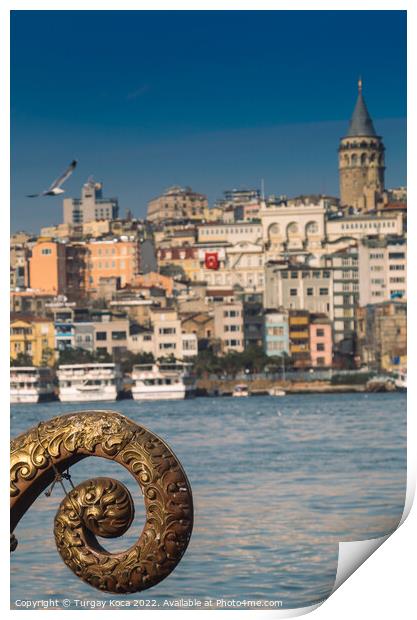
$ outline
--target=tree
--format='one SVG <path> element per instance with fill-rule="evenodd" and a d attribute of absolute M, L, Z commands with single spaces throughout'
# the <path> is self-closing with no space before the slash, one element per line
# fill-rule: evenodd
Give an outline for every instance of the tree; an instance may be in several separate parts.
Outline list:
<path fill-rule="evenodd" d="M 67 348 L 59 352 L 58 364 L 81 364 L 98 362 L 99 363 L 109 363 L 113 361 L 112 356 L 106 352 L 93 352 L 80 348 Z"/>
<path fill-rule="evenodd" d="M 47 347 L 42 350 L 41 364 L 39 365 L 44 366 L 46 366 L 53 365 L 54 359 L 54 350 L 49 347 Z"/>
<path fill-rule="evenodd" d="M 152 364 L 154 361 L 154 357 L 152 353 L 143 352 L 135 353 L 129 351 L 125 351 L 121 354 L 119 359 L 120 367 L 123 373 L 130 373 L 135 365 L 146 364 Z"/>
<path fill-rule="evenodd" d="M 32 357 L 28 354 L 23 352 L 19 352 L 15 359 L 11 358 L 10 363 L 10 365 L 16 367 L 33 366 L 33 361 Z"/>

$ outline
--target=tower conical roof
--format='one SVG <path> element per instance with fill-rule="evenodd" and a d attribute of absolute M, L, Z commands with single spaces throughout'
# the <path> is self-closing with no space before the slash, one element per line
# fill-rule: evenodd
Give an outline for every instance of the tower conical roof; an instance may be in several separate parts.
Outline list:
<path fill-rule="evenodd" d="M 364 99 L 362 93 L 362 80 L 359 78 L 358 87 L 358 96 L 348 130 L 347 137 L 366 136 L 376 136 L 376 133 Z"/>

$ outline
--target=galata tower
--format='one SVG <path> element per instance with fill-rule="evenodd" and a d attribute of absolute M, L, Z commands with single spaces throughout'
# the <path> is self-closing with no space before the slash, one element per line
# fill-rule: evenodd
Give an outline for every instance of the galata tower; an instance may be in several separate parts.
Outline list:
<path fill-rule="evenodd" d="M 375 209 L 384 189 L 384 172 L 385 168 L 384 157 L 385 148 L 381 137 L 377 136 L 362 93 L 362 79 L 358 80 L 358 96 L 347 134 L 340 140 L 339 155 L 340 202 L 342 206 L 351 206 L 361 211 L 367 211 Z"/>

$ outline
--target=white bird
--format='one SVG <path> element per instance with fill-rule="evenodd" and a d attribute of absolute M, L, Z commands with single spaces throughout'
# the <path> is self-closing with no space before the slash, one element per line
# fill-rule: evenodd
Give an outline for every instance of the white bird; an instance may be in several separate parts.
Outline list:
<path fill-rule="evenodd" d="M 54 181 L 48 189 L 40 193 L 36 194 L 27 195 L 27 197 L 36 197 L 43 196 L 47 195 L 54 196 L 61 194 L 65 192 L 65 190 L 61 188 L 62 184 L 67 180 L 74 170 L 77 164 L 77 160 L 73 160 L 63 174 Z"/>

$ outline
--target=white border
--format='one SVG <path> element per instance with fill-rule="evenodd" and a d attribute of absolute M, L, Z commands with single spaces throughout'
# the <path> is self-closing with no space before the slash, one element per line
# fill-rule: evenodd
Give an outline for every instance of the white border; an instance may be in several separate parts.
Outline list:
<path fill-rule="evenodd" d="M 249 0 L 171 1 L 136 2 L 131 0 L 63 0 L 57 4 L 56 0 L 31 1 L 27 0 L 3 0 L 0 7 L 0 55 L 3 65 L 3 78 L 0 135 L 4 142 L 3 157 L 0 162 L 2 206 L 2 236 L 0 265 L 4 298 L 1 308 L 1 341 L 8 343 L 8 258 L 9 159 L 5 155 L 9 149 L 9 10 L 85 10 L 130 9 L 233 10 L 408 10 L 408 109 L 409 113 L 408 170 L 409 233 L 416 230 L 415 223 L 417 208 L 415 186 L 416 167 L 415 146 L 416 131 L 415 118 L 416 99 L 415 94 L 415 61 L 417 57 L 416 30 L 416 2 L 403 0 L 316 0 L 259 1 L 255 3 Z M 415 611 L 415 554 L 417 538 L 417 510 L 414 505 L 409 517 L 397 532 L 378 549 L 314 614 L 315 618 L 344 620 L 355 615 L 361 618 L 413 618 Z M 410 388 L 408 395 L 408 486 L 407 509 L 411 508 L 411 496 L 415 486 L 417 458 L 417 422 L 414 407 L 416 403 L 415 389 Z M 417 340 L 415 323 L 410 318 L 408 327 L 409 335 L 409 385 L 417 385 L 417 373 L 412 364 L 414 347 Z M 2 610 L 8 616 L 23 613 L 19 611 L 9 611 L 9 588 L 7 571 L 3 571 L 1 588 L 2 598 Z M 4 559 L 8 556 L 7 525 L 8 521 L 7 500 L 4 496 L 2 515 L 3 533 L 0 550 Z M 1 384 L 5 402 L 9 391 L 7 367 L 8 346 L 1 357 Z M 2 412 L 2 455 L 8 454 L 8 420 L 7 401 Z M 265 611 L 255 612 L 227 611 L 231 619 L 245 612 L 247 618 L 279 617 L 280 613 Z M 183 617 L 184 611 L 151 612 L 150 620 L 157 620 L 161 617 L 176 620 Z M 409 307 L 415 310 L 415 278 L 409 278 Z M 409 266 L 417 265 L 417 244 L 409 243 Z M 8 488 L 7 467 L 3 464 L 0 475 L 5 496 Z M 370 33 L 374 37 L 376 45 L 384 45 L 384 39 L 390 33 Z M 203 614 L 220 614 L 220 610 Z M 101 615 L 108 612 L 88 612 Z M 41 615 L 44 611 L 32 612 Z M 48 611 L 48 617 L 55 612 Z"/>

